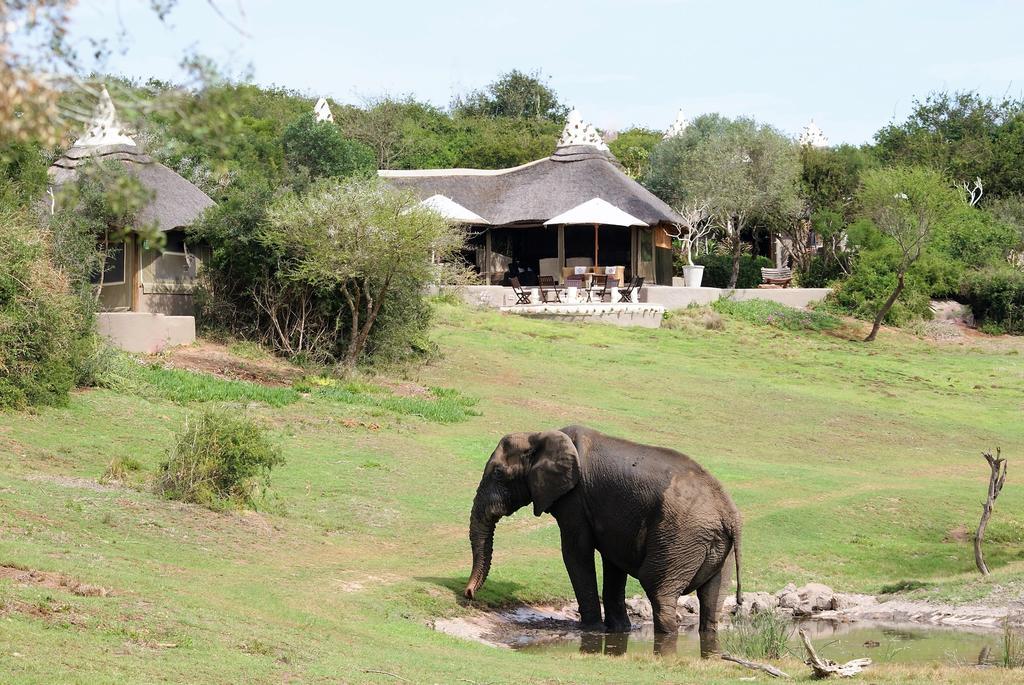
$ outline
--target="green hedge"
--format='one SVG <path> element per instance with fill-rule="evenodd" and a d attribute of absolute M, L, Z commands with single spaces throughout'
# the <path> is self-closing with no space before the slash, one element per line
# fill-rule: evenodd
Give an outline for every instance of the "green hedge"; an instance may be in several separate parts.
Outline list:
<path fill-rule="evenodd" d="M 970 305 L 977 324 L 984 329 L 1020 335 L 1024 333 L 1024 273 L 1008 267 L 993 267 L 965 274 L 961 282 L 960 293 L 965 303 Z"/>
<path fill-rule="evenodd" d="M 706 287 L 727 288 L 732 269 L 732 255 L 707 254 L 694 259 L 694 263 L 705 266 L 701 285 Z M 774 266 L 773 262 L 769 259 L 761 256 L 755 257 L 745 254 L 741 256 L 739 276 L 736 287 L 741 289 L 748 288 L 756 288 L 762 281 L 760 269 L 764 267 L 770 268 Z M 682 275 L 682 264 L 677 261 L 677 275 Z"/>

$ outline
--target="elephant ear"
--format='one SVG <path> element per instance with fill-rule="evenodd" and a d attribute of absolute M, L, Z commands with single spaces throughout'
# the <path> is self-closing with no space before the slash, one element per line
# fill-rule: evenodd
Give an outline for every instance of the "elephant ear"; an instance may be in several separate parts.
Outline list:
<path fill-rule="evenodd" d="M 559 430 L 533 434 L 529 439 L 533 448 L 533 460 L 528 476 L 528 485 L 534 505 L 535 516 L 539 516 L 549 510 L 555 501 L 575 487 L 580 477 L 578 451 L 569 436 Z"/>

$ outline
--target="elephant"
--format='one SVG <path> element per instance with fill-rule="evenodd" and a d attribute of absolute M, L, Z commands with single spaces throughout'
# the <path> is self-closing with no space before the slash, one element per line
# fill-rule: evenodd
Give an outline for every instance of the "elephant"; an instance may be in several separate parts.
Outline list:
<path fill-rule="evenodd" d="M 717 623 L 731 569 L 727 561 L 731 555 L 735 563 L 737 604 L 743 603 L 739 578 L 741 519 L 738 509 L 718 481 L 691 458 L 676 451 L 616 438 L 578 424 L 561 429 L 531 433 L 512 433 L 502 438 L 488 460 L 473 501 L 469 530 L 473 567 L 463 595 L 472 600 L 487 578 L 491 565 L 496 522 L 532 502 L 535 517 L 549 512 L 559 525 L 563 560 L 578 604 L 582 629 L 615 633 L 632 629 L 624 601 L 627 575 L 637 578 L 651 602 L 656 638 L 678 633 L 677 598 L 695 591 L 699 602 L 699 630 L 703 657 L 717 651 Z M 595 550 L 601 554 L 603 573 L 603 623 L 595 567 Z"/>

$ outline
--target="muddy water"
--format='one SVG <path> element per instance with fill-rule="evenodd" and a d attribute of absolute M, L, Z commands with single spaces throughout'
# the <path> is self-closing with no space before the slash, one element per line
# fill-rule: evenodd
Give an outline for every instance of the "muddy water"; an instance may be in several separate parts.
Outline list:
<path fill-rule="evenodd" d="M 856 623 L 836 623 L 825 621 L 806 621 L 799 625 L 807 631 L 820 655 L 841 663 L 858 657 L 869 657 L 878 663 L 924 663 L 965 664 L 990 663 L 1000 654 L 1003 636 L 1000 631 L 977 632 L 912 624 Z M 510 640 L 511 646 L 517 650 L 552 654 L 587 653 L 618 655 L 629 653 L 652 654 L 656 647 L 652 624 L 643 624 L 628 634 L 605 634 L 533 630 L 517 639 Z M 681 630 L 675 651 L 678 656 L 695 656 L 700 652 L 696 629 Z M 789 650 L 803 659 L 803 650 L 794 628 Z M 719 631 L 723 650 L 728 650 L 727 626 Z"/>

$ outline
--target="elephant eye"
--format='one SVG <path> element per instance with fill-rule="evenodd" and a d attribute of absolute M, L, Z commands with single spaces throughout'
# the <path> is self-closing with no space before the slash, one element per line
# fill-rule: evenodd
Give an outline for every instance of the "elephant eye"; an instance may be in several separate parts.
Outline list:
<path fill-rule="evenodd" d="M 505 479 L 506 475 L 505 467 L 499 465 L 494 468 L 493 474 L 496 479 L 501 480 Z"/>

